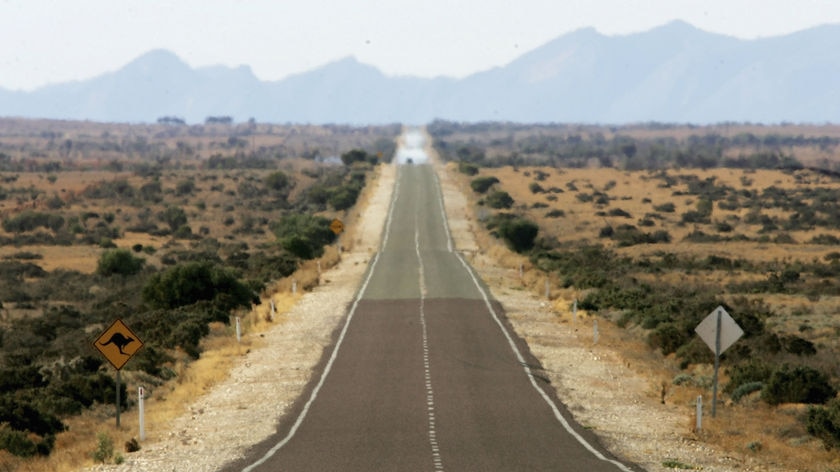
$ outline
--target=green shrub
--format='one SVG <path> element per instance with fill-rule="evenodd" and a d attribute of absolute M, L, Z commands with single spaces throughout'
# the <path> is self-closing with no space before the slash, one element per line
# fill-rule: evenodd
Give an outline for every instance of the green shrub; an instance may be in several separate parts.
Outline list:
<path fill-rule="evenodd" d="M 165 350 L 148 342 L 143 348 L 132 357 L 133 367 L 156 377 L 166 378 L 164 365 L 174 360 Z"/>
<path fill-rule="evenodd" d="M 329 227 L 332 220 L 321 217 L 304 214 L 289 214 L 272 224 L 271 228 L 280 243 L 281 247 L 300 258 L 307 259 L 318 257 L 323 254 L 323 247 L 334 241 L 336 236 Z"/>
<path fill-rule="evenodd" d="M 25 211 L 15 216 L 3 220 L 3 228 L 6 232 L 13 233 L 20 233 L 34 230 L 41 227 L 57 231 L 64 226 L 65 222 L 63 216 L 31 211 Z"/>
<path fill-rule="evenodd" d="M 498 228 L 498 234 L 506 243 L 511 249 L 519 253 L 523 253 L 533 248 L 535 239 L 539 230 L 539 226 L 535 223 L 522 218 L 516 218 L 514 219 L 505 221 L 500 224 Z"/>
<path fill-rule="evenodd" d="M 545 190 L 539 183 L 535 182 L 531 182 L 529 185 L 529 190 L 534 194 L 540 193 L 544 193 L 546 191 Z"/>
<path fill-rule="evenodd" d="M 286 192 L 292 188 L 294 184 L 293 180 L 285 173 L 278 170 L 268 175 L 265 179 L 266 187 L 272 191 L 281 193 Z"/>
<path fill-rule="evenodd" d="M 731 397 L 734 402 L 738 402 L 741 398 L 754 392 L 762 390 L 765 383 L 756 381 L 741 384 L 731 393 Z"/>
<path fill-rule="evenodd" d="M 328 193 L 327 203 L 339 212 L 350 208 L 356 203 L 361 190 L 359 186 L 347 184 L 333 189 Z"/>
<path fill-rule="evenodd" d="M 663 355 L 667 355 L 674 352 L 687 341 L 687 334 L 673 323 L 664 323 L 658 325 L 648 336 L 648 344 L 654 349 L 661 349 Z"/>
<path fill-rule="evenodd" d="M 231 270 L 211 263 L 193 261 L 177 265 L 161 273 L 154 274 L 143 287 L 142 294 L 144 301 L 155 308 L 173 308 L 190 305 L 200 301 L 212 301 L 219 309 L 227 311 L 237 307 L 246 307 L 258 302 L 257 296 L 246 285 L 239 281 L 235 273 Z"/>
<path fill-rule="evenodd" d="M 768 364 L 761 360 L 753 359 L 733 366 L 727 370 L 729 381 L 723 390 L 731 395 L 739 388 L 743 385 L 754 383 L 765 383 L 770 377 L 773 371 L 772 367 Z"/>
<path fill-rule="evenodd" d="M 37 445 L 29 436 L 26 432 L 13 429 L 4 424 L 0 424 L 0 449 L 5 450 L 14 455 L 20 457 L 33 457 L 38 451 Z"/>
<path fill-rule="evenodd" d="M 182 226 L 187 224 L 188 221 L 186 213 L 182 208 L 174 206 L 168 206 L 164 211 L 158 214 L 159 219 L 170 227 L 171 231 L 175 231 Z"/>
<path fill-rule="evenodd" d="M 813 356 L 817 354 L 817 350 L 814 343 L 794 335 L 782 337 L 782 342 L 786 351 L 797 356 Z"/>
<path fill-rule="evenodd" d="M 812 435 L 822 440 L 824 447 L 828 450 L 840 448 L 840 400 L 834 398 L 825 407 L 821 406 L 810 406 L 806 420 L 807 432 Z"/>
<path fill-rule="evenodd" d="M 467 162 L 459 162 L 458 165 L 459 172 L 471 176 L 477 175 L 479 172 L 479 167 L 475 164 Z"/>
<path fill-rule="evenodd" d="M 653 207 L 655 211 L 660 212 L 667 213 L 671 213 L 675 212 L 676 208 L 674 204 L 674 203 L 669 202 L 660 205 L 656 205 Z"/>
<path fill-rule="evenodd" d="M 44 437 L 64 431 L 66 427 L 57 417 L 39 408 L 31 402 L 13 397 L 13 393 L 6 393 L 0 397 L 0 424 L 5 424 L 12 429 L 19 431 L 26 431 Z"/>
<path fill-rule="evenodd" d="M 470 187 L 474 192 L 482 194 L 487 192 L 491 186 L 495 184 L 501 182 L 495 177 L 490 176 L 486 177 L 480 177 L 473 179 L 470 183 Z"/>
<path fill-rule="evenodd" d="M 371 157 L 375 163 L 376 158 L 375 156 L 368 156 L 367 152 L 363 150 L 359 149 L 353 149 L 353 150 L 346 152 L 341 155 L 341 159 L 343 163 L 347 166 L 351 166 L 355 163 L 369 161 L 367 160 Z"/>
<path fill-rule="evenodd" d="M 187 179 L 180 181 L 176 184 L 175 191 L 176 196 L 184 196 L 192 194 L 195 190 L 196 186 L 195 187 L 195 182 L 191 179 Z"/>
<path fill-rule="evenodd" d="M 486 196 L 485 203 L 490 207 L 496 209 L 508 209 L 512 207 L 514 203 L 513 199 L 507 192 L 503 191 L 495 191 Z"/>
<path fill-rule="evenodd" d="M 837 392 L 830 384 L 828 376 L 824 373 L 807 366 L 791 366 L 786 364 L 773 371 L 762 392 L 762 399 L 773 406 L 783 403 L 803 403 L 822 404 L 835 396 Z"/>
<path fill-rule="evenodd" d="M 142 268 L 146 259 L 135 257 L 128 249 L 113 249 L 104 252 L 100 257 L 97 267 L 97 274 L 104 276 L 119 275 L 127 276 L 137 274 Z"/>
<path fill-rule="evenodd" d="M 107 433 L 99 432 L 97 435 L 97 446 L 92 455 L 93 461 L 100 463 L 105 463 L 113 457 L 114 451 L 113 441 Z"/>

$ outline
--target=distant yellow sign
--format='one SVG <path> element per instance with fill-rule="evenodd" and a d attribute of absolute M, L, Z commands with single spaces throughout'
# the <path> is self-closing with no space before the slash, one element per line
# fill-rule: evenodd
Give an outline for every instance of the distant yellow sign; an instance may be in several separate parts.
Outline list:
<path fill-rule="evenodd" d="M 337 219 L 334 219 L 331 223 L 329 228 L 337 235 L 338 235 L 343 232 L 344 228 L 344 225 L 341 220 Z"/>
<path fill-rule="evenodd" d="M 93 342 L 94 347 L 119 371 L 139 349 L 143 347 L 144 343 L 118 318 Z"/>

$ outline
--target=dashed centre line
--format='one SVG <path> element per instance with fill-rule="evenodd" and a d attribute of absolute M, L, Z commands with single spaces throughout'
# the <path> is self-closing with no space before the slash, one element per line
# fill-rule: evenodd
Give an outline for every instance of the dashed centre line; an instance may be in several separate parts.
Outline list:
<path fill-rule="evenodd" d="M 425 313 L 425 300 L 427 292 L 425 281 L 424 265 L 420 251 L 418 217 L 415 212 L 415 250 L 418 261 L 418 269 L 420 292 L 420 303 L 419 307 L 422 338 L 424 375 L 426 394 L 426 404 L 428 423 L 428 437 L 435 471 L 440 472 L 444 470 L 437 436 L 435 410 L 435 397 L 432 383 L 427 324 Z"/>

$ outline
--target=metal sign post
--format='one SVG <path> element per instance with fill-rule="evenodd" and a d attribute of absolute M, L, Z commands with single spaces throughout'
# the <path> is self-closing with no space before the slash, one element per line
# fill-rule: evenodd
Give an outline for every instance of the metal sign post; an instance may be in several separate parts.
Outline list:
<path fill-rule="evenodd" d="M 694 330 L 715 354 L 715 358 L 713 382 L 712 417 L 715 417 L 716 411 L 720 355 L 740 338 L 744 334 L 742 329 L 726 311 L 722 306 L 718 306 L 715 310 L 706 317 Z"/>
<path fill-rule="evenodd" d="M 120 389 L 121 383 L 120 374 L 120 370 L 117 370 L 116 373 L 116 426 L 119 430 L 120 424 L 121 426 L 120 419 L 121 406 Z"/>
<path fill-rule="evenodd" d="M 139 349 L 143 347 L 143 342 L 118 318 L 103 332 L 96 339 L 93 343 L 94 348 L 100 352 L 112 365 L 116 370 L 116 426 L 120 428 L 121 397 L 120 393 L 121 381 L 120 370 L 133 356 Z"/>

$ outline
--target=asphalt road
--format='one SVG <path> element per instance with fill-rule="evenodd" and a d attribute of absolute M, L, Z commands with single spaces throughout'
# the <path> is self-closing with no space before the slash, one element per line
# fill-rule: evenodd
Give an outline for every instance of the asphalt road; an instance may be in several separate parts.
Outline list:
<path fill-rule="evenodd" d="M 445 221 L 439 183 L 430 165 L 401 165 L 380 252 L 373 258 L 360 291 L 304 395 L 280 422 L 277 435 L 251 449 L 245 458 L 224 468 L 231 471 L 579 471 L 591 472 L 640 470 L 634 466 L 621 464 L 601 448 L 593 434 L 574 424 L 545 381 L 533 374 L 540 366 L 509 327 L 500 306 L 487 298 L 489 292 L 453 248 Z"/>

